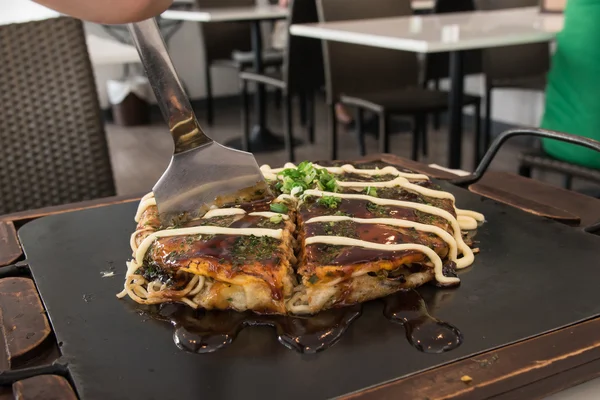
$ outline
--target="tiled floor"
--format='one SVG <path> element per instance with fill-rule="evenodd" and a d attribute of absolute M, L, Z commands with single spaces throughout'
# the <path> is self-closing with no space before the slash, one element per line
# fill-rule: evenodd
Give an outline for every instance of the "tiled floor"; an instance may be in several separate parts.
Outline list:
<path fill-rule="evenodd" d="M 122 127 L 111 124 L 106 125 L 118 193 L 122 195 L 149 191 L 165 169 L 171 156 L 172 142 L 165 125 L 161 121 L 149 126 L 133 127 Z M 232 138 L 239 137 L 241 130 L 241 120 L 239 108 L 234 104 L 217 108 L 215 126 L 211 128 L 206 127 L 206 132 L 217 141 L 223 143 Z M 309 160 L 328 159 L 328 128 L 326 107 L 321 104 L 317 108 L 316 144 L 305 144 L 297 148 L 296 155 L 298 160 Z M 443 128 L 437 131 L 430 127 L 429 136 L 429 156 L 421 160 L 446 166 L 446 154 L 448 142 L 447 130 Z M 492 166 L 495 169 L 516 172 L 518 167 L 517 154 L 528 146 L 520 142 L 508 142 L 498 155 Z M 357 158 L 358 154 L 355 137 L 352 133 L 341 130 L 339 141 L 339 159 Z M 410 157 L 411 135 L 407 132 L 392 135 L 391 152 L 399 156 Z M 473 128 L 467 123 L 463 145 L 463 169 L 472 170 Z M 268 164 L 275 166 L 284 164 L 287 160 L 283 151 L 256 154 L 259 164 Z M 274 132 L 282 132 L 281 113 L 271 108 L 269 125 Z M 368 155 L 377 153 L 377 140 L 372 136 L 367 136 Z M 560 178 L 546 174 L 537 177 L 555 184 L 560 184 Z M 304 140 L 306 132 L 300 127 L 296 118 L 295 136 Z M 577 181 L 576 187 L 586 186 Z"/>

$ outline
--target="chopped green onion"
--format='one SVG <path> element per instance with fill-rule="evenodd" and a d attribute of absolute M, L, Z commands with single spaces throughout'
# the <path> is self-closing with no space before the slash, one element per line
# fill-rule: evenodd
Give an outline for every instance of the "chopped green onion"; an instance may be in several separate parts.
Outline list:
<path fill-rule="evenodd" d="M 282 193 L 290 194 L 294 191 L 296 195 L 312 187 L 324 191 L 338 192 L 338 188 L 337 181 L 334 176 L 325 169 L 316 169 L 313 164 L 309 162 L 302 162 L 295 168 L 289 168 L 284 170 L 278 174 L 281 180 L 277 187 Z"/>
<path fill-rule="evenodd" d="M 375 197 L 377 197 L 377 191 L 375 187 L 368 187 L 365 189 L 365 193 L 370 196 Z"/>
<path fill-rule="evenodd" d="M 270 222 L 275 224 L 279 224 L 283 219 L 282 215 L 280 214 L 278 215 L 273 216 L 270 218 Z"/>
<path fill-rule="evenodd" d="M 270 210 L 277 213 L 284 214 L 288 212 L 288 208 L 285 204 L 281 203 L 271 203 L 270 206 Z"/>
<path fill-rule="evenodd" d="M 322 205 L 331 209 L 336 209 L 341 202 L 341 199 L 337 197 L 331 196 L 324 196 L 320 198 L 319 198 L 317 202 L 321 205 Z"/>

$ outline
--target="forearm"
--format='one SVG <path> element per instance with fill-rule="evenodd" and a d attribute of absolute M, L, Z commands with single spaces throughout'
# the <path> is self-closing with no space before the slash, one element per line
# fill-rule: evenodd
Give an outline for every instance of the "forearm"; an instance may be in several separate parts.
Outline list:
<path fill-rule="evenodd" d="M 138 21 L 150 18 L 158 15 L 169 7 L 173 0 L 34 0 L 38 3 L 68 15 L 85 20 L 105 24 L 119 24 Z"/>

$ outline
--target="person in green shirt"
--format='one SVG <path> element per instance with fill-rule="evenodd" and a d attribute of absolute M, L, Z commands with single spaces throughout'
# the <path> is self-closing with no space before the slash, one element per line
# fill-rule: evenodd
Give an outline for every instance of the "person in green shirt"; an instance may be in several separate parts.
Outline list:
<path fill-rule="evenodd" d="M 557 49 L 553 57 L 547 85 L 545 111 L 541 126 L 546 129 L 558 131 L 600 140 L 600 0 L 570 0 L 566 5 L 564 30 L 557 35 Z M 591 168 L 600 169 L 600 153 L 593 150 L 549 139 L 543 139 L 543 147 L 546 153 L 554 158 Z"/>

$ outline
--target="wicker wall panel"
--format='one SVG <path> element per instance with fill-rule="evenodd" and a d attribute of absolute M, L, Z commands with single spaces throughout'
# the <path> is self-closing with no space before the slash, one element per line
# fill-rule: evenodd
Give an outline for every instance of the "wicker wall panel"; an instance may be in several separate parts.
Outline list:
<path fill-rule="evenodd" d="M 87 50 L 82 22 L 71 18 L 62 17 L 43 21 L 0 26 L 0 214 L 115 195 L 115 189 L 105 133 L 101 118 L 93 72 Z"/>

